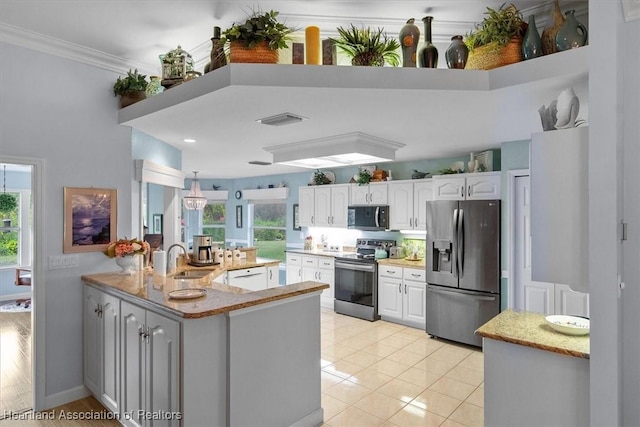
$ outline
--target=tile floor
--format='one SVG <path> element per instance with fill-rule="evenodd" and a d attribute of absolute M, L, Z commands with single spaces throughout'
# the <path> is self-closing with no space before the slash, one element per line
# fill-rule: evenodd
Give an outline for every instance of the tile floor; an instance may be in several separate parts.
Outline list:
<path fill-rule="evenodd" d="M 475 348 L 430 338 L 424 331 L 384 321 L 370 322 L 338 314 L 323 308 L 321 315 L 322 373 L 322 406 L 324 410 L 325 427 L 404 426 L 442 426 L 446 427 L 465 426 L 482 426 L 484 415 L 483 353 Z"/>

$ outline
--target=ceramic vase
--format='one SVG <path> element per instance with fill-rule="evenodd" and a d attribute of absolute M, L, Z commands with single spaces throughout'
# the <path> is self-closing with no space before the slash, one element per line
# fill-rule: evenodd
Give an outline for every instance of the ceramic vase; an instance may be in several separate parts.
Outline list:
<path fill-rule="evenodd" d="M 227 64 L 226 57 L 224 50 L 224 43 L 221 42 L 220 38 L 221 30 L 219 26 L 215 26 L 213 31 L 214 31 L 213 37 L 211 39 L 212 44 L 212 48 L 210 54 L 210 62 L 206 64 L 204 72 L 207 73 L 223 66 Z"/>
<path fill-rule="evenodd" d="M 536 27 L 535 21 L 535 17 L 531 15 L 528 21 L 528 26 L 524 36 L 522 46 L 523 56 L 524 60 L 526 60 L 541 56 L 543 55 L 541 38 Z"/>
<path fill-rule="evenodd" d="M 559 0 L 554 0 L 550 18 L 542 33 L 541 37 L 543 54 L 549 54 L 557 52 L 555 37 L 559 29 L 565 23 L 565 18 L 559 6 Z"/>
<path fill-rule="evenodd" d="M 447 65 L 449 69 L 464 69 L 467 61 L 469 52 L 467 47 L 463 40 L 462 35 L 456 35 L 451 38 L 451 43 L 445 53 L 445 57 Z"/>
<path fill-rule="evenodd" d="M 438 54 L 437 48 L 433 45 L 432 40 L 432 35 L 431 28 L 433 17 L 431 16 L 427 16 L 422 19 L 424 24 L 425 34 L 425 42 L 424 46 L 420 49 L 419 54 L 419 66 L 423 68 L 437 68 Z"/>
<path fill-rule="evenodd" d="M 135 271 L 139 270 L 140 262 L 140 256 L 126 256 L 122 257 L 115 257 L 116 264 L 122 269 L 121 274 L 127 274 L 132 275 Z"/>
<path fill-rule="evenodd" d="M 399 34 L 399 38 L 401 46 L 403 61 L 403 67 L 416 67 L 417 59 L 417 48 L 420 38 L 420 30 L 414 23 L 415 19 L 411 17 L 402 28 Z"/>
<path fill-rule="evenodd" d="M 558 51 L 563 51 L 583 46 L 586 44 L 588 32 L 584 25 L 577 21 L 574 14 L 576 10 L 570 10 L 566 12 L 566 19 L 563 25 L 561 26 L 556 35 L 556 47 Z"/>

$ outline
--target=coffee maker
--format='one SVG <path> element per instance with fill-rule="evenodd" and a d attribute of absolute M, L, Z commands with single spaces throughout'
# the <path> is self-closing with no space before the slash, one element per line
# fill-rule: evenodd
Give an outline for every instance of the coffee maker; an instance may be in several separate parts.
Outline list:
<path fill-rule="evenodd" d="M 213 256 L 212 252 L 213 236 L 211 235 L 193 235 L 193 249 L 192 260 L 197 264 L 213 264 Z"/>

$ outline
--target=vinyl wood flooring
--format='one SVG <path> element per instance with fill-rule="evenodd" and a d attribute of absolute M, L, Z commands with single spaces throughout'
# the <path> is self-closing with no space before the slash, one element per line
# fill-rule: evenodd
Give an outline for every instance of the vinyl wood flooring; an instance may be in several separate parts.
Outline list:
<path fill-rule="evenodd" d="M 31 408 L 32 402 L 31 365 L 31 313 L 8 313 L 0 312 L 0 419 L 8 411 L 18 412 Z"/>

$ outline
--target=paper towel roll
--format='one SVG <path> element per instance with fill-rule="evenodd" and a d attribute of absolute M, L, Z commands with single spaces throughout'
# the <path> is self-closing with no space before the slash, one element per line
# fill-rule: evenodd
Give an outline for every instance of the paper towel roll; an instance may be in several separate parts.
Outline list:
<path fill-rule="evenodd" d="M 167 253 L 162 250 L 156 250 L 153 254 L 153 264 L 154 274 L 162 276 L 166 276 L 167 262 Z"/>

